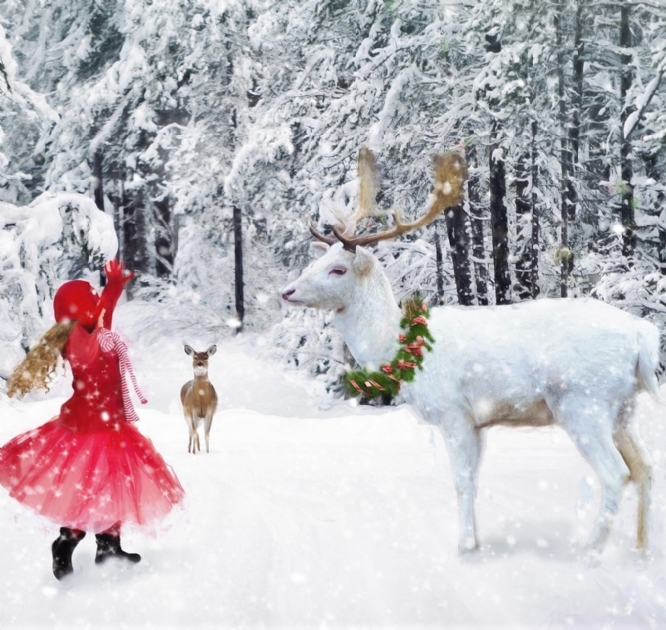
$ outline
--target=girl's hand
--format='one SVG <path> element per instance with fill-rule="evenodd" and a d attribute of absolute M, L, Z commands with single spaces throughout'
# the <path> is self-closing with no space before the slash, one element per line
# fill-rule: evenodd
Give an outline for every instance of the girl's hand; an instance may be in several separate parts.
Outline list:
<path fill-rule="evenodd" d="M 104 265 L 104 270 L 109 283 L 121 283 L 122 286 L 134 277 L 134 273 L 124 269 L 122 262 L 112 259 Z"/>
<path fill-rule="evenodd" d="M 124 289 L 125 284 L 134 277 L 134 273 L 124 270 L 122 262 L 115 260 L 111 260 L 105 264 L 104 269 L 108 280 L 106 285 L 103 290 L 98 308 L 102 311 L 102 309 L 107 309 L 102 321 L 105 328 L 111 330 L 113 313 L 116 305 Z"/>

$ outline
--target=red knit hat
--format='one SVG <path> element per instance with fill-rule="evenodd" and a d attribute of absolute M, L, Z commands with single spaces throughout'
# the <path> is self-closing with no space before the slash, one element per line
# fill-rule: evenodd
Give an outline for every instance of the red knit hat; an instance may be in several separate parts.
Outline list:
<path fill-rule="evenodd" d="M 54 299 L 54 312 L 56 321 L 75 320 L 84 327 L 94 327 L 99 316 L 98 310 L 100 298 L 95 289 L 85 280 L 74 280 L 66 283 L 57 290 Z"/>

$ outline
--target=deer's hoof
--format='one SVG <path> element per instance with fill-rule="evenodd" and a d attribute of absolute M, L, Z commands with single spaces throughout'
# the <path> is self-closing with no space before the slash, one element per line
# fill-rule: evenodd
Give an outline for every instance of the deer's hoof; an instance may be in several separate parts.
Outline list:
<path fill-rule="evenodd" d="M 460 540 L 458 548 L 460 554 L 467 554 L 478 550 L 479 546 L 477 541 L 475 537 L 470 536 Z"/>
<path fill-rule="evenodd" d="M 586 546 L 585 550 L 584 563 L 587 569 L 593 569 L 597 568 L 601 565 L 602 557 L 602 549 L 594 546 Z"/>

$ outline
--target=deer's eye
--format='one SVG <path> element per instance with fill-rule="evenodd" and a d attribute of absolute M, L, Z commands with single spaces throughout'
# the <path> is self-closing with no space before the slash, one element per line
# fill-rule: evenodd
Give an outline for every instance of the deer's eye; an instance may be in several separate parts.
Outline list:
<path fill-rule="evenodd" d="M 343 267 L 335 267 L 329 272 L 329 276 L 331 274 L 339 275 L 341 276 L 345 274 L 347 270 Z"/>

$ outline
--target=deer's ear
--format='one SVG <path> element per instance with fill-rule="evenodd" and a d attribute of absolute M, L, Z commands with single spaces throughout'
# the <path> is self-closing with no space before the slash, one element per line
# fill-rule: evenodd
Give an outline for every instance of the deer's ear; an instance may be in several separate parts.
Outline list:
<path fill-rule="evenodd" d="M 310 243 L 310 253 L 311 257 L 315 258 L 319 258 L 323 256 L 323 255 L 327 253 L 330 247 L 328 244 L 321 241 L 314 241 Z"/>
<path fill-rule="evenodd" d="M 185 345 L 184 348 L 186 354 L 192 356 L 194 353 L 194 351 L 192 347 L 188 345 Z"/>
<path fill-rule="evenodd" d="M 207 350 L 207 354 L 210 356 L 216 353 L 217 349 L 217 347 L 218 346 L 214 345 Z"/>
<path fill-rule="evenodd" d="M 375 259 L 373 255 L 365 248 L 358 246 L 356 248 L 353 263 L 353 267 L 360 275 L 364 275 L 370 272 L 373 267 Z"/>

